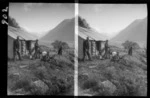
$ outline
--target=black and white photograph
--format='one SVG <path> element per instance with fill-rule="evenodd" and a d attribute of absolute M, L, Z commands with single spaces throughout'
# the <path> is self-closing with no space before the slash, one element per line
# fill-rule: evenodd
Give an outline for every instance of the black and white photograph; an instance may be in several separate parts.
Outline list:
<path fill-rule="evenodd" d="M 74 13 L 75 8 L 73 3 L 9 3 L 8 24 L 8 63 L 7 88 L 7 95 L 69 95 L 74 96 L 74 23 Z"/>
<path fill-rule="evenodd" d="M 147 5 L 145 4 L 79 4 L 79 13 L 78 22 L 79 26 L 78 38 L 78 95 L 81 96 L 147 96 Z"/>
<path fill-rule="evenodd" d="M 76 3 L 67 3 L 33 2 L 6 2 L 6 8 L 2 8 L 1 23 L 3 25 L 2 29 L 6 29 L 7 47 L 6 63 L 7 75 L 6 73 L 7 81 L 6 92 L 7 96 L 17 95 L 17 96 L 21 95 L 26 96 L 26 95 L 71 96 L 147 96 L 147 83 L 148 79 L 147 74 L 147 65 L 148 27 L 148 3 L 89 3 L 79 2 L 83 0 L 75 0 Z"/>

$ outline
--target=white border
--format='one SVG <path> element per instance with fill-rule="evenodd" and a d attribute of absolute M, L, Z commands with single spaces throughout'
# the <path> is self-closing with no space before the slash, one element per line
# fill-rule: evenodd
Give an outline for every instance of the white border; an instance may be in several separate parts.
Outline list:
<path fill-rule="evenodd" d="M 77 60 L 78 56 L 78 3 L 75 3 L 75 36 L 74 34 L 75 38 L 75 41 L 74 39 L 75 44 L 75 48 L 74 52 L 75 56 L 74 61 L 75 61 L 74 66 L 74 96 L 78 96 L 78 58 Z"/>

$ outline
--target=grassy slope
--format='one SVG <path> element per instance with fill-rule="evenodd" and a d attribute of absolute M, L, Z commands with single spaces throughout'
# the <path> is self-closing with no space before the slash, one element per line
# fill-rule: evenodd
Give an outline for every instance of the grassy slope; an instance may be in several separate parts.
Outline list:
<path fill-rule="evenodd" d="M 44 63 L 39 60 L 40 59 L 34 60 L 28 60 L 13 62 L 8 62 L 8 90 L 9 94 L 16 94 L 42 95 L 73 95 L 73 75 L 74 71 L 73 62 L 68 58 L 72 58 L 72 55 L 69 55 L 65 53 L 63 56 L 60 56 L 56 55 L 53 60 L 48 63 Z M 35 85 L 35 81 L 40 81 L 39 85 L 42 87 L 39 87 Z"/>
<path fill-rule="evenodd" d="M 147 63 L 142 60 L 141 58 L 145 58 L 138 52 L 135 52 L 133 56 L 132 57 L 125 54 L 124 54 L 122 50 L 123 57 L 124 55 L 123 59 L 118 62 L 113 62 L 108 59 L 106 60 L 96 60 L 83 62 L 79 62 L 79 95 L 87 95 L 85 94 L 91 95 L 112 96 L 112 95 L 119 96 L 146 96 L 147 92 Z M 108 79 L 111 83 L 115 85 L 117 89 L 112 93 L 111 93 L 104 87 L 100 84 L 104 81 L 107 81 Z M 119 48 L 118 50 L 120 50 Z"/>

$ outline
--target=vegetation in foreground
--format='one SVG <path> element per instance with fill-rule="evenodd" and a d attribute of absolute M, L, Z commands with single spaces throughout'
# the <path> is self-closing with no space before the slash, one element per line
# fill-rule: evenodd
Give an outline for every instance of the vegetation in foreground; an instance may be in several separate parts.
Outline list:
<path fill-rule="evenodd" d="M 142 50 L 140 49 L 134 50 L 133 55 L 134 56 L 131 56 L 127 55 L 127 51 L 124 51 L 124 49 L 113 47 L 114 52 L 116 50 L 120 52 L 122 59 L 121 58 L 118 62 L 114 62 L 109 59 L 103 60 L 92 59 L 94 60 L 92 61 L 79 62 L 79 73 L 78 77 L 79 83 L 79 96 L 87 96 L 85 95 L 92 96 L 147 96 L 147 53 L 139 50 Z"/>
<path fill-rule="evenodd" d="M 65 51 L 63 55 L 61 56 L 60 56 L 56 54 L 53 57 L 49 62 L 43 62 L 39 60 L 41 59 L 33 60 L 26 60 L 14 62 L 10 61 L 8 61 L 8 95 L 73 95 L 74 85 L 74 77 L 73 79 L 74 74 L 73 57 L 73 52 L 71 52 Z"/>

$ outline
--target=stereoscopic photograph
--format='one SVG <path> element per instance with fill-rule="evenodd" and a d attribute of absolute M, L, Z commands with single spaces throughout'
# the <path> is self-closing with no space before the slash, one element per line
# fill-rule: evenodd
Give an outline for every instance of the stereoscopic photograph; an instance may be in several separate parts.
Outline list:
<path fill-rule="evenodd" d="M 78 39 L 78 95 L 81 96 L 147 96 L 147 5 L 145 4 L 79 4 L 79 18 L 78 22 L 79 26 Z"/>
<path fill-rule="evenodd" d="M 74 3 L 9 3 L 8 24 L 8 61 L 7 92 L 8 95 L 69 95 L 74 96 L 74 18 Z"/>
<path fill-rule="evenodd" d="M 8 10 L 7 47 L 7 95 L 54 95 L 77 96 L 147 96 L 147 29 L 148 13 L 147 4 L 103 4 L 77 3 L 79 4 L 71 3 L 13 3 L 9 2 Z"/>

